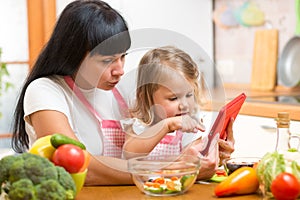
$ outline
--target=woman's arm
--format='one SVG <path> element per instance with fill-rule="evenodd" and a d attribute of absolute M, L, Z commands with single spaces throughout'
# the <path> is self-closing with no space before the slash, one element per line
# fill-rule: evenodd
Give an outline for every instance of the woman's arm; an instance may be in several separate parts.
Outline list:
<path fill-rule="evenodd" d="M 131 176 L 127 171 L 127 160 L 124 160 L 111 157 L 97 156 L 99 157 L 92 156 L 91 162 L 88 169 L 88 173 L 86 178 L 85 185 L 129 185 L 133 184 L 133 182 Z"/>
<path fill-rule="evenodd" d="M 42 110 L 33 113 L 29 115 L 30 120 L 33 127 L 35 131 L 37 138 L 38 138 L 55 133 L 60 133 L 72 138 L 77 139 L 70 125 L 66 116 L 62 113 L 58 111 L 50 110 Z"/>
<path fill-rule="evenodd" d="M 37 137 L 38 138 L 55 133 L 61 133 L 66 135 L 72 138 L 77 139 L 74 133 L 69 124 L 66 116 L 62 113 L 57 111 L 49 110 L 44 110 L 33 113 L 29 116 L 33 127 L 34 127 Z M 133 184 L 130 174 L 125 171 L 120 171 L 112 166 L 111 164 L 108 164 L 93 156 L 92 157 L 91 162 L 88 168 L 88 172 L 85 184 L 88 185 L 112 185 L 129 184 Z M 123 163 L 125 164 L 121 165 L 127 167 L 127 163 Z M 119 159 L 121 163 L 122 162 L 127 162 Z"/>

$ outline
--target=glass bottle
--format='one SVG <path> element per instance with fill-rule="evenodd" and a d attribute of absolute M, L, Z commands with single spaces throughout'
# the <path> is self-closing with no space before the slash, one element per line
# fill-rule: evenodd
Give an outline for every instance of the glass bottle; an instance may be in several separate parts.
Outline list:
<path fill-rule="evenodd" d="M 279 152 L 284 152 L 288 151 L 290 147 L 289 145 L 290 133 L 290 129 L 289 131 L 290 124 L 289 113 L 285 112 L 279 112 L 276 119 L 275 119 L 277 122 L 277 135 L 276 148 L 275 150 Z"/>

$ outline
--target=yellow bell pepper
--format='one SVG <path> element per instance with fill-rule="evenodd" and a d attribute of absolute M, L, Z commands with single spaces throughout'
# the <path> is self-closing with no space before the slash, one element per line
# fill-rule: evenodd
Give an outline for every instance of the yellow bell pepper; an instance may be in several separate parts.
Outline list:
<path fill-rule="evenodd" d="M 49 159 L 50 161 L 54 152 L 57 149 L 52 146 L 50 141 L 51 137 L 51 135 L 50 135 L 39 138 L 35 141 L 32 146 L 29 150 L 29 153 L 35 154 Z"/>

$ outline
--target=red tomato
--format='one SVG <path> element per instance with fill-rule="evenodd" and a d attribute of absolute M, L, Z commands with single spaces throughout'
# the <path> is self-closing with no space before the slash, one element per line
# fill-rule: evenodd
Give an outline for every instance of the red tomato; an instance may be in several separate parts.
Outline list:
<path fill-rule="evenodd" d="M 216 175 L 219 176 L 227 176 L 227 174 L 225 170 L 221 169 L 217 169 L 216 171 Z"/>
<path fill-rule="evenodd" d="M 300 193 L 300 184 L 297 178 L 292 174 L 287 172 L 283 172 L 276 176 L 276 178 L 272 181 L 271 188 L 272 193 L 277 200 L 296 200 Z"/>
<path fill-rule="evenodd" d="M 72 144 L 65 144 L 60 146 L 55 150 L 55 151 L 52 157 L 52 160 L 55 165 L 63 167 L 70 173 L 77 173 L 82 167 L 85 161 L 85 156 L 83 150 L 79 147 Z"/>

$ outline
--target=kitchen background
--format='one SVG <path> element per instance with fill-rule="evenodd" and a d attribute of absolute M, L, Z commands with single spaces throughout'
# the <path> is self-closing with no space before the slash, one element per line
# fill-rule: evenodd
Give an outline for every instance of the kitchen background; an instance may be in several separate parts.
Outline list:
<path fill-rule="evenodd" d="M 236 0 L 215 0 L 214 16 L 221 18 L 223 12 L 224 21 L 227 22 L 227 26 L 222 26 L 222 23 L 216 23 L 214 40 L 215 44 L 215 58 L 219 71 L 222 76 L 224 82 L 235 83 L 251 83 L 252 62 L 254 50 L 254 44 L 255 32 L 259 30 L 276 29 L 278 30 L 278 57 L 281 53 L 288 40 L 292 38 L 295 34 L 296 25 L 295 0 L 258 0 L 254 1 Z M 249 15 L 253 16 L 252 23 L 250 21 L 248 26 L 237 24 L 230 16 L 231 11 L 235 12 L 244 7 L 244 12 L 249 12 Z M 260 23 L 262 17 L 266 23 Z M 257 26 L 251 26 L 251 24 L 258 24 Z M 249 6 L 246 9 L 245 6 Z"/>
<path fill-rule="evenodd" d="M 212 1 L 208 0 L 176 0 L 178 1 L 168 0 L 161 1 L 159 0 L 107 0 L 110 5 L 120 11 L 128 23 L 130 30 L 135 30 L 143 28 L 153 28 L 169 30 L 183 35 L 193 41 L 205 50 L 210 58 L 213 56 L 213 24 L 211 20 L 212 10 Z M 11 75 L 6 79 L 14 84 L 14 88 L 2 95 L 0 100 L 0 111 L 4 114 L 0 121 L 0 132 L 5 133 L 10 131 L 13 110 L 18 92 L 28 71 L 28 64 L 29 54 L 28 45 L 27 2 L 46 2 L 49 0 L 0 0 L 0 46 L 3 52 L 2 61 L 8 63 L 8 69 Z M 56 15 L 58 16 L 66 5 L 73 0 L 56 0 Z M 129 70 L 131 66 L 136 66 L 139 58 L 132 58 L 128 55 L 127 59 L 125 69 Z M 211 67 L 206 67 L 204 72 L 209 80 L 211 85 L 213 85 L 213 79 L 214 69 Z M 145 40 L 153 40 L 153 38 L 145 38 Z M 148 35 L 148 37 L 153 37 L 153 35 Z"/>
<path fill-rule="evenodd" d="M 209 57 L 213 60 L 216 65 L 216 69 L 212 68 L 205 69 L 204 74 L 207 79 L 213 84 L 214 73 L 218 73 L 224 83 L 250 84 L 251 80 L 254 45 L 256 31 L 272 28 L 278 30 L 278 47 L 277 51 L 279 57 L 282 50 L 289 39 L 295 35 L 296 20 L 294 0 L 254 0 L 250 1 L 242 0 L 154 0 L 107 0 L 111 5 L 119 10 L 123 14 L 127 21 L 131 30 L 145 27 L 166 29 L 175 31 L 186 36 L 202 47 Z M 0 0 L 0 46 L 3 52 L 1 61 L 7 62 L 10 75 L 6 80 L 13 83 L 14 87 L 0 97 L 0 111 L 4 114 L 0 121 L 0 134 L 10 132 L 13 110 L 18 92 L 28 71 L 28 41 L 26 0 Z M 232 12 L 236 12 L 241 10 L 248 11 L 252 18 L 248 24 L 241 25 L 238 18 L 231 16 Z M 64 7 L 70 0 L 57 0 L 57 16 L 61 12 Z M 271 126 L 273 125 L 273 119 L 259 118 L 255 118 L 255 123 L 264 123 Z M 237 123 L 236 128 L 241 128 L 248 122 L 248 118 L 240 117 L 241 123 Z M 259 134 L 259 126 L 254 127 L 248 130 Z M 241 145 L 236 148 L 243 148 L 247 150 L 249 146 Z M 134 66 L 130 60 L 125 64 Z M 247 140 L 247 136 L 242 139 Z M 248 141 L 244 143 L 252 144 Z M 258 153 L 253 150 L 253 154 Z M 260 134 L 256 137 L 262 137 Z"/>

